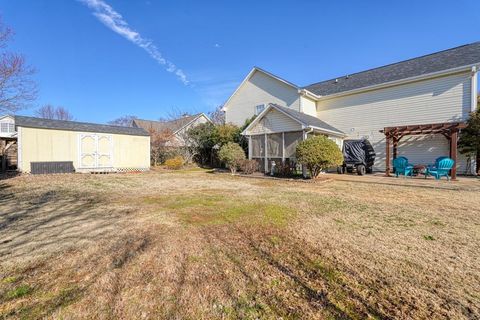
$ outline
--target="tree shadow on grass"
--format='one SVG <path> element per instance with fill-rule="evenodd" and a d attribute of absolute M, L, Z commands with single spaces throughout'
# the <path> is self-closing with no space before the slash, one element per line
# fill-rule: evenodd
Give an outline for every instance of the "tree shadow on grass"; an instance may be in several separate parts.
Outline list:
<path fill-rule="evenodd" d="M 224 255 L 238 270 L 257 296 L 268 304 L 269 308 L 275 312 L 277 316 L 296 317 L 304 317 L 303 310 L 291 305 L 285 296 L 277 294 L 276 290 L 266 289 L 265 284 L 251 276 L 252 271 L 247 269 L 244 258 L 262 261 L 263 263 L 256 262 L 257 268 L 263 264 L 268 265 L 294 285 L 294 291 L 298 289 L 303 293 L 302 298 L 313 310 L 317 310 L 321 314 L 326 314 L 336 319 L 352 319 L 351 314 L 331 300 L 331 281 L 327 275 L 320 273 L 312 267 L 315 263 L 302 253 L 309 248 L 297 246 L 296 241 L 291 241 L 294 248 L 290 248 L 289 255 L 293 261 L 283 261 L 274 252 L 270 252 L 262 242 L 238 226 L 234 226 L 227 238 L 224 232 L 210 230 L 204 233 L 209 245 L 229 244 L 226 246 L 222 246 Z M 346 299 L 354 300 L 361 304 L 365 311 L 355 310 L 354 314 L 365 316 L 373 316 L 378 319 L 388 319 L 389 317 L 370 305 L 363 299 L 347 287 L 340 285 L 334 290 L 340 290 Z M 236 244 L 231 244 L 232 231 L 238 235 Z M 322 284 L 323 289 L 316 289 L 312 283 Z M 224 275 L 225 283 L 229 282 L 229 275 Z M 292 300 L 300 297 L 292 295 Z M 232 295 L 232 299 L 237 298 Z"/>
<path fill-rule="evenodd" d="M 53 191 L 48 191 L 29 199 L 16 196 L 8 192 L 8 187 L 0 187 L 1 198 L 0 203 L 0 256 L 4 257 L 3 262 L 10 262 L 17 258 L 32 258 L 38 254 L 56 252 L 82 242 L 95 242 L 107 237 L 114 231 L 114 227 L 126 213 L 121 210 L 115 210 L 102 203 L 101 199 L 89 196 L 58 193 Z"/>

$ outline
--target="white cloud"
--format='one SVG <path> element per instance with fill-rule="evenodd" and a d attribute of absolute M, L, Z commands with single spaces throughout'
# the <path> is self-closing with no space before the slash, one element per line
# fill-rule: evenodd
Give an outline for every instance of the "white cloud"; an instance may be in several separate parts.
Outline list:
<path fill-rule="evenodd" d="M 214 45 L 215 48 L 220 48 L 221 46 L 221 45 L 217 43 L 215 44 Z"/>
<path fill-rule="evenodd" d="M 106 26 L 113 31 L 146 51 L 156 62 L 165 67 L 167 71 L 176 75 L 185 85 L 189 84 L 189 80 L 183 71 L 170 61 L 164 58 L 159 50 L 151 40 L 143 38 L 140 34 L 131 28 L 122 16 L 103 0 L 78 0 L 93 10 L 93 15 Z"/>

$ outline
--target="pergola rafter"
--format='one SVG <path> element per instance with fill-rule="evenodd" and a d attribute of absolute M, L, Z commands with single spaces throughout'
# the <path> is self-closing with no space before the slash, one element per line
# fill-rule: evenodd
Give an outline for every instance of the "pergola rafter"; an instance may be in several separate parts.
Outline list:
<path fill-rule="evenodd" d="M 386 175 L 389 176 L 391 171 L 390 150 L 390 145 L 393 144 L 393 158 L 395 159 L 397 155 L 398 144 L 403 137 L 411 135 L 442 134 L 449 142 L 450 148 L 450 152 L 449 156 L 455 161 L 455 165 L 451 171 L 451 175 L 452 179 L 456 179 L 457 152 L 458 134 L 460 130 L 466 127 L 466 123 L 460 122 L 449 122 L 445 123 L 424 124 L 414 125 L 398 126 L 390 127 L 386 127 L 382 130 L 379 131 L 386 135 Z"/>

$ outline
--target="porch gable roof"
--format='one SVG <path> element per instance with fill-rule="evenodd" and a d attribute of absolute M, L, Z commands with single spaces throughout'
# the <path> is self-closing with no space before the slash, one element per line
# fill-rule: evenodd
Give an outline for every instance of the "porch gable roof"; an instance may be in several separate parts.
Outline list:
<path fill-rule="evenodd" d="M 245 135 L 266 115 L 270 112 L 270 110 L 274 109 L 280 112 L 295 121 L 299 123 L 303 129 L 313 128 L 312 129 L 324 132 L 333 134 L 339 136 L 346 136 L 346 134 L 340 130 L 317 118 L 307 114 L 294 110 L 290 108 L 281 106 L 273 103 L 269 103 L 267 107 L 256 118 L 241 134 Z"/>

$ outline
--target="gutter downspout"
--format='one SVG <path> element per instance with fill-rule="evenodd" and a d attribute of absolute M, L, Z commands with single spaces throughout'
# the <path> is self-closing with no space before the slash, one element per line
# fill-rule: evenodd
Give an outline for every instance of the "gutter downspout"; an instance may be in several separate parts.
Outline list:
<path fill-rule="evenodd" d="M 478 79 L 477 75 L 478 71 L 476 66 L 473 66 L 471 69 L 471 112 L 475 112 L 475 111 L 477 107 L 477 99 L 478 95 L 477 91 L 478 83 Z"/>
<path fill-rule="evenodd" d="M 477 93 L 478 87 L 478 70 L 476 66 L 471 67 L 471 112 L 475 112 L 477 110 L 478 98 L 478 91 Z M 477 155 L 474 160 L 472 160 L 471 172 L 474 176 L 479 171 L 478 169 L 480 165 L 480 158 L 477 152 Z"/>

